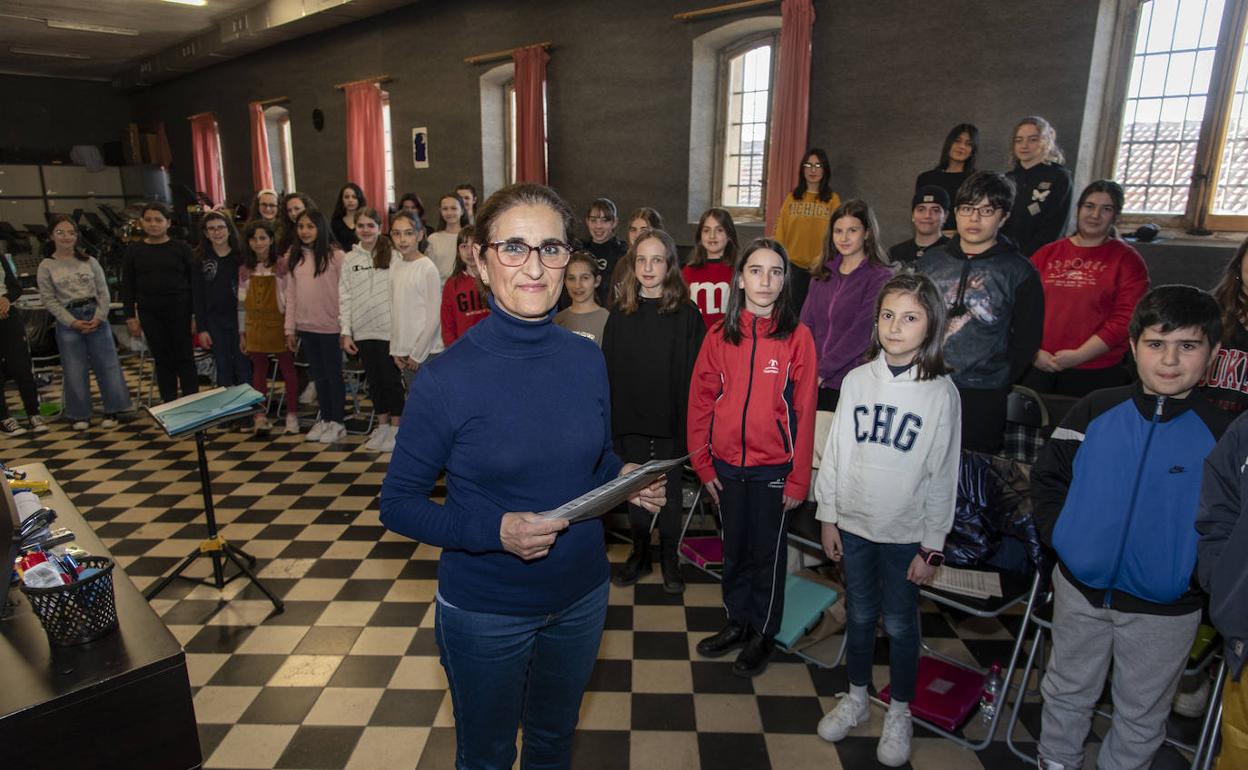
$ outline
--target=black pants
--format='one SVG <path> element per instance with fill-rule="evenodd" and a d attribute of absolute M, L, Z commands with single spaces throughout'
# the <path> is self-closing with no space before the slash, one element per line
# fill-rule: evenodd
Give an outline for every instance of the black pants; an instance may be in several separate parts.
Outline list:
<path fill-rule="evenodd" d="M 835 412 L 839 402 L 840 388 L 819 387 L 817 397 L 817 411 L 824 411 Z"/>
<path fill-rule="evenodd" d="M 992 454 L 998 453 L 1003 447 L 1009 389 L 971 389 L 958 387 L 958 391 L 961 399 L 961 413 L 962 449 Z"/>
<path fill-rule="evenodd" d="M 404 388 L 400 372 L 389 352 L 389 342 L 385 340 L 373 340 L 355 340 L 359 350 L 359 357 L 364 368 L 370 394 L 376 414 L 383 415 L 400 416 L 404 406 Z"/>
<path fill-rule="evenodd" d="M 681 456 L 684 452 L 677 452 L 674 439 L 653 437 L 637 434 L 621 434 L 614 438 L 616 452 L 624 462 L 645 463 L 652 459 L 670 459 Z M 679 538 L 682 522 L 681 470 L 675 469 L 666 475 L 666 503 L 659 513 L 658 522 L 661 543 L 670 547 L 675 547 Z M 652 514 L 639 506 L 628 504 L 630 523 L 635 542 L 639 540 L 648 541 L 648 532 Z"/>
<path fill-rule="evenodd" d="M 19 310 L 11 307 L 8 317 L 0 320 L 0 420 L 9 417 L 9 411 L 4 392 L 4 382 L 10 378 L 16 382 L 28 418 L 39 414 L 38 394 L 32 370 L 32 364 L 24 324 L 19 316 Z"/>
<path fill-rule="evenodd" d="M 723 530 L 724 561 L 722 575 L 722 590 L 729 621 L 744 624 L 768 638 L 774 637 L 780 627 L 783 614 L 786 561 L 785 534 L 787 530 L 789 513 L 784 510 L 782 497 L 785 479 L 770 481 L 741 481 L 719 474 L 723 488 L 720 494 L 720 508 Z"/>
<path fill-rule="evenodd" d="M 140 322 L 145 340 L 153 358 L 156 382 L 163 402 L 177 400 L 179 381 L 183 397 L 195 393 L 198 389 L 191 334 L 191 301 L 189 296 L 172 298 L 140 298 L 138 305 Z"/>
<path fill-rule="evenodd" d="M 1042 371 L 1032 367 L 1023 378 L 1021 384 L 1043 394 L 1052 394 L 1080 398 L 1096 390 L 1124 385 L 1130 383 L 1130 377 L 1123 365 L 1119 364 L 1101 369 L 1071 369 L 1055 373 Z"/>
<path fill-rule="evenodd" d="M 790 296 L 793 308 L 800 315 L 812 276 L 808 269 L 794 265 L 790 265 L 789 277 L 790 281 Z"/>

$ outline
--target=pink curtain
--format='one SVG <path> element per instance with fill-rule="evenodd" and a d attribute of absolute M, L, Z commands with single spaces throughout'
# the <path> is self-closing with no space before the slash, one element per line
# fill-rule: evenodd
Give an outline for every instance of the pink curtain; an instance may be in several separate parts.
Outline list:
<path fill-rule="evenodd" d="M 385 147 L 382 94 L 376 83 L 357 83 L 345 86 L 346 103 L 347 179 L 359 185 L 363 191 L 369 205 L 381 212 L 386 210 Z"/>
<path fill-rule="evenodd" d="M 546 76 L 546 65 L 550 58 L 543 48 L 537 45 L 513 50 L 515 66 L 516 130 L 516 182 L 530 182 L 543 184 L 547 182 L 544 96 Z"/>
<path fill-rule="evenodd" d="M 779 61 L 772 116 L 765 214 L 767 233 L 772 232 L 785 196 L 796 186 L 798 170 L 806 148 L 809 110 L 812 31 L 815 15 L 811 0 L 783 0 Z"/>
<path fill-rule="evenodd" d="M 252 173 L 253 189 L 257 191 L 267 189 L 275 189 L 273 179 L 263 107 L 260 103 L 253 102 L 249 105 Z"/>
<path fill-rule="evenodd" d="M 164 122 L 162 121 L 157 124 L 156 134 L 157 136 L 157 158 L 153 161 L 157 165 L 167 169 L 172 166 L 172 152 L 170 144 L 168 140 Z"/>
<path fill-rule="evenodd" d="M 203 113 L 190 118 L 192 133 L 192 144 L 195 181 L 197 191 L 205 193 L 215 206 L 223 205 L 225 196 L 222 177 L 220 173 L 221 161 L 218 151 L 219 145 L 218 130 L 215 115 L 211 113 Z"/>

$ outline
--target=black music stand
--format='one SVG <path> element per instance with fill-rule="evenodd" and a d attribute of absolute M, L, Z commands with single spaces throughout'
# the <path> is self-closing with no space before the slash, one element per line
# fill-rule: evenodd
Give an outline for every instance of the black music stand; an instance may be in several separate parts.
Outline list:
<path fill-rule="evenodd" d="M 179 578 L 214 587 L 219 590 L 238 577 L 245 576 L 272 601 L 277 614 L 284 610 L 284 602 L 265 586 L 252 570 L 256 563 L 256 558 L 228 541 L 219 533 L 216 521 L 206 451 L 207 432 L 209 428 L 263 412 L 264 408 L 262 403 L 251 410 L 240 413 L 224 415 L 194 429 L 208 537 L 166 576 L 145 594 L 147 601 L 153 599 L 175 579 Z M 204 556 L 210 557 L 213 565 L 213 578 L 199 578 L 185 577 L 181 574 L 197 559 Z M 236 566 L 238 571 L 229 576 L 225 576 L 225 564 L 227 560 Z M 184 432 L 175 434 L 165 430 L 171 438 L 186 434 Z M 158 425 L 165 429 L 160 420 L 154 417 Z"/>

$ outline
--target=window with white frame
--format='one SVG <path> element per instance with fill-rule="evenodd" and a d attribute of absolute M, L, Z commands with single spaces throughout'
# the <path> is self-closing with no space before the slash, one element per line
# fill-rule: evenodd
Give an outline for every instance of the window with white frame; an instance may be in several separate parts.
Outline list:
<path fill-rule="evenodd" d="M 290 115 L 288 108 L 281 105 L 272 105 L 264 108 L 264 120 L 266 135 L 268 140 L 270 167 L 273 172 L 273 181 L 275 189 L 280 193 L 288 192 L 296 190 Z"/>
<path fill-rule="evenodd" d="M 1142 0 L 1136 13 L 1132 54 L 1115 165 L 1115 178 L 1125 187 L 1127 214 L 1145 215 L 1161 223 L 1203 231 L 1208 228 L 1248 230 L 1248 64 L 1245 60 L 1245 22 L 1248 0 Z"/>
<path fill-rule="evenodd" d="M 395 171 L 392 133 L 391 126 L 391 105 L 389 92 L 382 90 L 382 106 L 384 137 L 385 176 L 386 198 L 383 206 L 376 206 L 383 212 L 395 203 L 396 199 Z"/>
<path fill-rule="evenodd" d="M 778 50 L 776 35 L 767 34 L 726 50 L 721 57 L 720 77 L 721 81 L 720 94 L 716 203 L 745 219 L 762 217 L 764 203 L 773 78 Z"/>

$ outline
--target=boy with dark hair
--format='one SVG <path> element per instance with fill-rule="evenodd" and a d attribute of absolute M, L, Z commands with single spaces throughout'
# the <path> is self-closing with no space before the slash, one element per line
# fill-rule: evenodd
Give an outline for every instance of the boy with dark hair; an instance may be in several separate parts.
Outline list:
<path fill-rule="evenodd" d="M 912 222 L 914 234 L 912 238 L 892 246 L 888 250 L 890 261 L 896 265 L 907 266 L 913 265 L 930 248 L 948 243 L 949 239 L 942 233 L 941 229 L 950 211 L 949 196 L 945 189 L 935 185 L 927 185 L 918 189 L 912 199 Z"/>
<path fill-rule="evenodd" d="M 1248 514 L 1248 488 L 1248 418 L 1240 417 L 1233 422 L 1206 461 L 1196 528 L 1200 534 L 1198 546 L 1198 579 L 1209 596 L 1209 613 L 1212 622 L 1223 638 L 1227 675 L 1222 701 L 1222 748 L 1217 768 L 1248 768 L 1248 683 L 1241 678 L 1248 651 Z"/>
<path fill-rule="evenodd" d="M 478 201 L 476 188 L 473 184 L 466 182 L 460 184 L 455 187 L 454 191 L 461 199 L 470 223 L 475 221 L 475 213 L 476 205 Z"/>
<path fill-rule="evenodd" d="M 615 203 L 608 198 L 601 197 L 591 201 L 586 214 L 586 224 L 589 238 L 581 242 L 580 249 L 591 253 L 598 265 L 600 275 L 612 277 L 617 262 L 627 251 L 628 247 L 626 243 L 615 236 L 615 230 L 618 223 L 618 213 Z M 614 299 L 611 295 L 611 281 L 604 280 L 597 288 L 596 293 L 598 304 L 606 308 L 613 307 Z"/>
<path fill-rule="evenodd" d="M 977 172 L 962 182 L 953 206 L 959 235 L 944 245 L 928 249 L 916 264 L 916 270 L 930 277 L 949 305 L 949 320 L 946 328 L 944 354 L 962 401 L 962 448 L 994 454 L 1003 446 L 1007 398 L 1011 388 L 1028 368 L 1042 339 L 1044 314 L 1043 289 L 1036 269 L 1008 238 L 998 234 L 1013 204 L 1014 186 L 1004 175 L 994 172 Z"/>
<path fill-rule="evenodd" d="M 1044 701 L 1039 752 L 1041 769 L 1079 768 L 1092 716 L 1112 661 L 1113 718 L 1097 759 L 1099 770 L 1147 768 L 1164 737 L 1170 705 L 1200 621 L 1202 598 L 1193 581 L 1197 552 L 1196 517 L 1200 494 L 1201 466 L 1231 419 L 1195 389 L 1217 349 L 1221 331 L 1220 309 L 1211 295 L 1190 286 L 1169 285 L 1153 289 L 1139 301 L 1129 324 L 1130 345 L 1138 366 L 1138 384 L 1095 391 L 1077 403 L 1054 433 L 1031 473 L 1031 494 L 1040 537 L 1057 553 L 1058 565 L 1053 574 L 1052 654 L 1041 688 Z"/>

